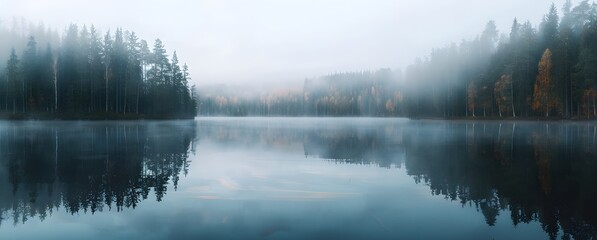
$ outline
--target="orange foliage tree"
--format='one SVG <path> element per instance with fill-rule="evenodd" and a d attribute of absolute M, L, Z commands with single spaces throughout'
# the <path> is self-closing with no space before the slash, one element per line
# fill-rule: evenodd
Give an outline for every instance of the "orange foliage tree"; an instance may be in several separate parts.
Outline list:
<path fill-rule="evenodd" d="M 593 88 L 590 88 L 583 91 L 583 109 L 585 112 L 587 116 L 589 119 L 592 111 L 593 116 L 597 116 L 597 104 L 596 106 L 597 100 L 597 90 Z"/>
<path fill-rule="evenodd" d="M 550 107 L 557 107 L 557 96 L 553 93 L 555 93 L 555 88 L 554 84 L 552 80 L 552 52 L 548 49 L 546 49 L 543 54 L 541 59 L 538 65 L 538 72 L 535 83 L 534 87 L 534 91 L 532 103 L 531 108 L 536 111 L 540 111 L 544 112 L 545 116 L 549 118 Z"/>
<path fill-rule="evenodd" d="M 505 74 L 495 83 L 494 90 L 494 94 L 495 100 L 497 104 L 500 117 L 502 117 L 504 113 L 508 113 L 511 109 L 512 116 L 516 117 L 515 114 L 513 102 L 512 78 L 510 74 Z M 511 107 L 509 111 L 509 106 Z"/>
<path fill-rule="evenodd" d="M 472 112 L 472 116 L 475 117 L 475 99 L 477 95 L 477 88 L 474 82 L 472 82 L 468 85 L 467 90 L 467 115 L 468 113 L 468 112 Z"/>

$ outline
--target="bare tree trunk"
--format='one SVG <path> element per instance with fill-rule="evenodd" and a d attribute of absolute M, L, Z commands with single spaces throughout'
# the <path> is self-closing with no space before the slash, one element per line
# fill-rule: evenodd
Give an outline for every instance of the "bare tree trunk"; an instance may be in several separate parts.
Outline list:
<path fill-rule="evenodd" d="M 597 116 L 597 109 L 595 109 L 595 97 L 593 97 L 593 117 Z"/>
<path fill-rule="evenodd" d="M 107 114 L 108 110 L 108 101 L 109 97 L 108 90 L 108 65 L 106 65 L 105 70 L 105 84 L 105 111 Z"/>
<path fill-rule="evenodd" d="M 468 100 L 469 102 L 468 97 L 468 95 L 466 97 L 465 106 L 465 110 L 466 116 L 467 118 L 469 114 L 468 105 Z M 467 93 L 468 94 L 468 91 L 464 91 Z"/>
<path fill-rule="evenodd" d="M 588 109 L 589 107 L 589 103 L 590 105 L 589 99 L 587 99 L 587 106 L 586 104 L 587 108 L 586 110 L 587 114 L 587 119 L 590 119 L 590 110 Z"/>
<path fill-rule="evenodd" d="M 94 82 L 90 82 L 89 91 L 90 89 L 89 95 L 90 93 L 89 106 L 89 112 L 92 112 L 94 109 Z"/>
<path fill-rule="evenodd" d="M 136 111 L 135 109 L 137 115 L 138 113 L 139 115 L 139 99 L 140 85 L 141 84 L 137 83 L 136 99 L 136 107 L 135 105 Z"/>
<path fill-rule="evenodd" d="M 595 135 L 597 135 L 597 126 L 593 126 L 593 144 L 595 144 Z"/>
<path fill-rule="evenodd" d="M 513 80 L 510 81 L 511 86 L 510 86 L 511 102 L 512 114 L 515 119 L 516 117 L 515 108 L 513 94 Z"/>
<path fill-rule="evenodd" d="M 57 59 L 54 59 L 53 64 L 53 74 L 54 92 L 54 112 L 57 112 L 58 110 L 58 99 L 57 82 L 57 72 L 56 67 L 57 63 Z"/>
<path fill-rule="evenodd" d="M 123 111 L 123 113 L 125 113 L 126 115 L 127 109 L 127 96 L 128 90 L 126 86 L 126 82 L 125 84 L 124 95 Z"/>
<path fill-rule="evenodd" d="M 58 143 L 59 145 L 58 138 L 57 129 L 54 129 L 55 141 L 55 161 L 54 172 L 56 178 L 58 174 Z"/>
<path fill-rule="evenodd" d="M 25 110 L 26 97 L 25 90 L 25 86 L 24 79 L 22 79 L 22 111 L 24 114 Z"/>

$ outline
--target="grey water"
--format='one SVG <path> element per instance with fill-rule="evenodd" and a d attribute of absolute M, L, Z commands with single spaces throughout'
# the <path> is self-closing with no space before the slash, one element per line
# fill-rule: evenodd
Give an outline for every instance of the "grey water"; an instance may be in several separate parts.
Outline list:
<path fill-rule="evenodd" d="M 199 118 L 191 121 L 62 122 L 38 121 L 0 122 L 0 239 L 557 239 L 595 239 L 597 235 L 597 125 L 591 122 L 432 121 L 383 118 Z"/>

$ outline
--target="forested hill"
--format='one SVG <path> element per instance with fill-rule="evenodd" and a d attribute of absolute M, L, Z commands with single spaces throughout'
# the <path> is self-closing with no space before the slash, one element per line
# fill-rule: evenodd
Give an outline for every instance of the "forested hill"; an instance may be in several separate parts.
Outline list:
<path fill-rule="evenodd" d="M 45 29 L 41 26 L 33 31 L 26 32 L 15 29 L 10 30 L 0 26 L 0 37 L 7 40 L 0 52 L 8 52 L 0 66 L 0 118 L 52 119 L 172 119 L 193 118 L 196 114 L 196 103 L 189 85 L 188 65 L 179 63 L 175 51 L 170 59 L 163 43 L 157 38 L 151 48 L 145 40 L 140 40 L 134 32 L 117 29 L 113 34 L 109 31 L 102 35 L 93 27 L 70 25 L 59 39 L 56 33 Z M 42 39 L 41 43 L 37 41 L 36 36 Z M 9 52 L 5 49 L 11 44 Z"/>
<path fill-rule="evenodd" d="M 553 4 L 539 24 L 514 19 L 510 30 L 500 33 L 493 21 L 489 21 L 484 29 L 476 38 L 433 50 L 429 56 L 415 61 L 402 72 L 385 69 L 374 72 L 359 72 L 336 74 L 306 80 L 303 89 L 279 90 L 258 95 L 248 95 L 241 92 L 207 92 L 200 94 L 199 111 L 200 115 L 296 115 L 319 116 L 404 116 L 416 118 L 451 118 L 472 117 L 507 118 L 564 118 L 593 119 L 597 117 L 597 5 L 584 0 L 575 6 L 569 1 L 559 10 Z"/>

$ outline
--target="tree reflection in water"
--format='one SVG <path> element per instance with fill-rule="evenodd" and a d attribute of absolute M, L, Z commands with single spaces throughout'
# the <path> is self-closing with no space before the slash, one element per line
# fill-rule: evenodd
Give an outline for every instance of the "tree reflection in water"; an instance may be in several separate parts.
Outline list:
<path fill-rule="evenodd" d="M 474 208 L 484 215 L 487 224 L 493 227 L 499 214 L 510 214 L 513 225 L 538 221 L 553 240 L 560 234 L 565 239 L 589 239 L 597 237 L 597 183 L 597 125 L 591 123 L 483 122 L 410 121 L 383 124 L 375 127 L 338 124 L 334 126 L 312 127 L 287 127 L 260 125 L 245 128 L 221 126 L 203 132 L 200 137 L 237 145 L 261 145 L 274 148 L 302 141 L 306 157 L 316 157 L 343 164 L 374 164 L 383 168 L 405 167 L 407 174 L 413 177 L 416 182 L 428 185 L 432 193 Z"/>
<path fill-rule="evenodd" d="M 175 189 L 179 180 L 179 174 L 186 174 L 189 165 L 188 158 L 190 147 L 195 137 L 195 123 L 191 121 L 124 123 L 120 122 L 106 123 L 66 123 L 62 122 L 50 123 L 29 123 L 23 122 L 3 124 L 0 128 L 0 194 L 0 216 L 3 220 L 12 218 L 15 225 L 20 222 L 24 223 L 30 218 L 38 216 L 42 220 L 61 207 L 71 214 L 82 212 L 95 212 L 113 208 L 117 211 L 127 208 L 134 208 L 153 192 L 157 201 L 161 201 L 166 193 L 168 184 L 172 183 Z"/>
<path fill-rule="evenodd" d="M 180 174 L 186 174 L 189 163 L 187 159 L 193 142 L 207 140 L 213 143 L 235 148 L 248 147 L 291 151 L 299 149 L 307 157 L 320 158 L 339 164 L 371 164 L 386 168 L 402 167 L 417 183 L 428 185 L 432 194 L 476 209 L 483 215 L 487 224 L 493 227 L 499 214 L 509 214 L 513 224 L 538 222 L 552 239 L 561 236 L 565 239 L 589 239 L 597 237 L 597 184 L 597 125 L 593 123 L 515 122 L 378 121 L 370 124 L 361 121 L 335 120 L 333 124 L 323 125 L 305 120 L 295 121 L 293 125 L 265 121 L 258 123 L 221 122 L 216 120 L 202 123 L 196 132 L 194 122 L 115 123 L 55 124 L 50 127 L 28 123 L 3 124 L 0 129 L 0 210 L 3 218 L 19 223 L 36 216 L 43 219 L 61 206 L 70 213 L 89 212 L 136 207 L 138 203 L 152 195 L 159 201 L 163 198 L 169 185 L 177 186 Z"/>

